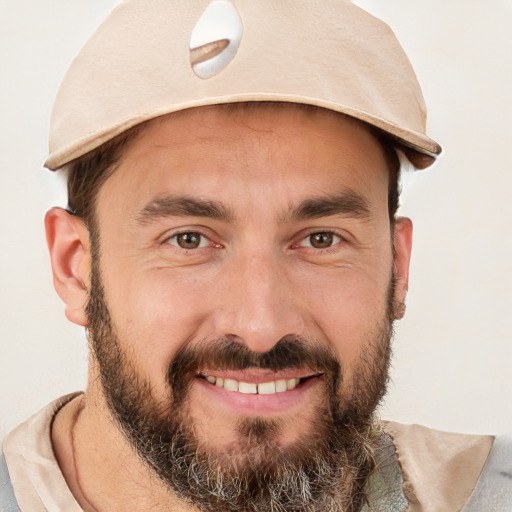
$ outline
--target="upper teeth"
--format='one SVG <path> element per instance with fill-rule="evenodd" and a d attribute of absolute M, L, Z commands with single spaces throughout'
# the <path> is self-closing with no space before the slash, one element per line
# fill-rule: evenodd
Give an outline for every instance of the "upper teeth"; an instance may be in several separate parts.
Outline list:
<path fill-rule="evenodd" d="M 220 377 L 206 376 L 206 380 L 210 383 L 223 388 L 229 391 L 237 391 L 246 394 L 272 394 L 294 389 L 299 384 L 299 378 L 284 379 L 256 384 L 257 383 L 248 383 L 231 379 L 224 379 Z"/>

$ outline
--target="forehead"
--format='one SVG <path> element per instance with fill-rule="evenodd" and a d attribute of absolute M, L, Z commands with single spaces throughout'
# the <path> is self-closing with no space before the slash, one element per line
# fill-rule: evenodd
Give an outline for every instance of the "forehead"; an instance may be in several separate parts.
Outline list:
<path fill-rule="evenodd" d="M 359 138 L 358 144 L 375 145 L 376 139 L 371 128 L 362 121 L 328 109 L 304 104 L 277 102 L 244 102 L 200 107 L 183 110 L 156 118 L 148 122 L 138 132 L 148 138 L 160 133 L 171 141 L 181 142 L 195 138 L 197 142 L 206 142 L 208 138 L 213 141 L 232 136 L 233 132 L 238 133 L 243 126 L 248 132 L 252 129 L 255 138 L 270 134 L 284 137 L 288 135 L 301 139 L 317 139 L 317 142 L 340 147 L 344 139 L 349 144 Z M 164 125 L 172 125 L 176 128 L 170 138 L 170 130 L 166 135 Z"/>
<path fill-rule="evenodd" d="M 115 170 L 100 192 L 100 196 L 119 195 L 123 190 L 135 192 L 141 202 L 168 191 L 183 194 L 227 195 L 230 191 L 238 196 L 243 195 L 289 198 L 294 194 L 322 194 L 332 187 L 364 189 L 370 194 L 387 191 L 389 173 L 385 151 L 382 145 L 363 123 L 325 109 L 269 103 L 265 104 L 200 107 L 158 118 L 148 123 L 124 151 Z"/>

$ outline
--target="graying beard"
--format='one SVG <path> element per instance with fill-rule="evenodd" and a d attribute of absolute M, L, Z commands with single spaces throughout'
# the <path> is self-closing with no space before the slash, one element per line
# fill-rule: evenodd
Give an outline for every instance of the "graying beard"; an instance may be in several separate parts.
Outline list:
<path fill-rule="evenodd" d="M 169 447 L 165 467 L 160 467 L 162 460 L 161 453 L 153 453 L 156 446 L 153 439 L 138 439 L 138 443 L 145 446 L 143 457 L 160 476 L 165 475 L 178 497 L 205 512 L 301 512 L 356 512 L 363 503 L 364 497 L 357 485 L 358 480 L 364 481 L 374 466 L 372 448 L 376 436 L 370 428 L 369 436 L 353 435 L 354 443 L 359 450 L 333 451 L 329 445 L 320 446 L 312 441 L 301 444 L 294 454 L 290 449 L 281 451 L 275 445 L 255 446 L 250 438 L 246 440 L 248 447 L 243 446 L 241 450 L 246 456 L 242 467 L 231 463 L 230 455 L 215 455 L 196 444 L 186 422 L 182 422 Z"/>
<path fill-rule="evenodd" d="M 189 464 L 188 479 L 193 483 L 195 490 L 195 496 L 194 505 L 198 505 L 201 510 L 212 512 L 220 509 L 232 512 L 288 512 L 292 511 L 311 512 L 339 512 L 347 510 L 352 501 L 352 494 L 346 486 L 340 487 L 339 469 L 333 471 L 333 467 L 320 457 L 318 457 L 312 462 L 316 469 L 315 480 L 321 480 L 324 488 L 329 488 L 333 490 L 333 494 L 319 493 L 312 488 L 311 475 L 308 475 L 303 467 L 283 463 L 278 472 L 270 480 L 265 473 L 252 478 L 258 478 L 260 485 L 267 480 L 265 488 L 265 496 L 247 497 L 248 478 L 243 473 L 238 475 L 228 474 L 219 470 L 218 463 L 209 464 L 205 467 L 204 461 L 199 460 L 193 461 Z M 202 494 L 197 493 L 199 489 L 203 490 Z M 343 489 L 345 496 L 340 496 Z M 347 503 L 347 507 L 343 507 L 343 503 Z"/>

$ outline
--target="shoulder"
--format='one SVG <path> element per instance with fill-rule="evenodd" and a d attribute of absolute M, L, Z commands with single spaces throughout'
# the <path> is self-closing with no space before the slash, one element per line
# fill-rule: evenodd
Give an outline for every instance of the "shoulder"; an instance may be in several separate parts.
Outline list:
<path fill-rule="evenodd" d="M 19 512 L 19 508 L 15 497 L 8 469 L 2 451 L 0 454 L 0 510 L 4 512 Z"/>
<path fill-rule="evenodd" d="M 27 420 L 16 427 L 8 433 L 3 442 L 0 462 L 3 464 L 0 483 L 0 512 L 16 512 L 20 509 L 24 511 L 37 512 L 44 512 L 48 510 L 57 510 L 76 511 L 80 510 L 69 491 L 54 454 L 51 438 L 51 428 L 52 422 L 57 412 L 79 395 L 79 392 L 61 398 L 51 403 Z M 66 506 L 56 506 L 57 501 Z"/>
<path fill-rule="evenodd" d="M 466 505 L 461 512 L 479 512 L 483 510 L 495 512 L 507 512 L 512 510 L 512 435 L 497 435 L 483 469 L 473 492 Z"/>
<path fill-rule="evenodd" d="M 392 422 L 382 422 L 382 428 L 393 440 L 402 469 L 404 482 L 403 486 L 404 494 L 409 502 L 408 512 L 430 511 L 434 512 L 460 511 L 471 497 L 494 444 L 494 436 L 464 434 L 445 432 L 416 425 L 404 425 Z"/>

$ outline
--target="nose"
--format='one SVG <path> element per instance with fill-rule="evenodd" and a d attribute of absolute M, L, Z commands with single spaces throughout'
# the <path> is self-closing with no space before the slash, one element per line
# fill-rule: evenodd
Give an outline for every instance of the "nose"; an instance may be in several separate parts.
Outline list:
<path fill-rule="evenodd" d="M 294 288 L 290 273 L 286 271 L 286 263 L 278 256 L 258 251 L 240 258 L 227 269 L 222 290 L 224 297 L 217 306 L 216 325 L 217 334 L 228 338 L 235 339 L 255 352 L 263 353 L 269 351 L 283 337 L 289 335 L 301 335 L 304 328 L 304 317 L 299 305 L 300 299 L 294 292 Z"/>

